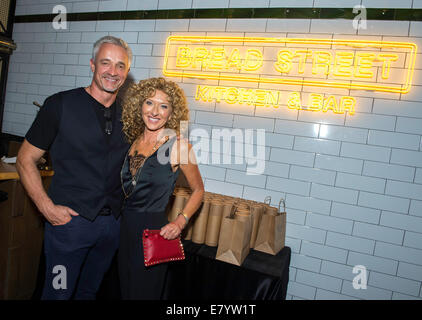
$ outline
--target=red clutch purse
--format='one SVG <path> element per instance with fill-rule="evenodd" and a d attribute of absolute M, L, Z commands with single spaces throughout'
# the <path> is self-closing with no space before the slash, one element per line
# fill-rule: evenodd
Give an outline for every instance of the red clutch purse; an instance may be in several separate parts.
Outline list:
<path fill-rule="evenodd" d="M 172 240 L 168 240 L 164 238 L 160 235 L 160 230 L 153 230 L 145 229 L 143 232 L 143 237 L 142 237 L 144 253 L 144 262 L 145 266 L 149 266 L 161 263 L 172 261 L 181 260 L 185 259 L 185 256 L 183 246 L 181 242 L 180 237 Z"/>

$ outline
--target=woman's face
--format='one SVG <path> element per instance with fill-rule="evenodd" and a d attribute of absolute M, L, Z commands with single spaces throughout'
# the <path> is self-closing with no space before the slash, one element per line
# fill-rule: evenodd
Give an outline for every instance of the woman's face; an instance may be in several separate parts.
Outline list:
<path fill-rule="evenodd" d="M 143 120 L 147 129 L 151 131 L 155 131 L 165 127 L 165 125 L 170 118 L 172 113 L 172 107 L 168 100 L 168 95 L 160 90 L 156 90 L 155 95 L 146 99 L 142 105 L 141 111 Z"/>

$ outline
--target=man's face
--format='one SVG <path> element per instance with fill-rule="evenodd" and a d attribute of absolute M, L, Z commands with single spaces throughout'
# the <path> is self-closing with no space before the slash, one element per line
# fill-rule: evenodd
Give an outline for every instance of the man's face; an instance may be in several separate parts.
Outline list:
<path fill-rule="evenodd" d="M 94 85 L 101 90 L 110 93 L 114 93 L 122 86 L 126 79 L 129 69 L 129 61 L 128 56 L 124 48 L 110 43 L 103 43 L 99 49 L 94 62 L 91 58 L 90 63 L 91 69 L 93 73 L 93 81 L 92 85 Z"/>

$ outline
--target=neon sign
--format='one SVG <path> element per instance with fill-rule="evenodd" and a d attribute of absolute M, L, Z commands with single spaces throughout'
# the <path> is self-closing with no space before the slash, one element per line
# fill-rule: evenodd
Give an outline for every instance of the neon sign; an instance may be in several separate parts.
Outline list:
<path fill-rule="evenodd" d="M 167 76 L 206 79 L 296 85 L 380 91 L 384 92 L 407 93 L 411 87 L 417 49 L 416 44 L 404 42 L 328 39 L 316 39 L 233 37 L 171 36 L 167 39 L 164 61 L 163 74 Z M 276 51 L 273 56 L 265 55 L 266 51 Z M 399 70 L 400 77 L 396 77 Z"/>
<path fill-rule="evenodd" d="M 410 91 L 412 84 L 417 48 L 416 44 L 405 42 L 327 39 L 270 38 L 254 37 L 170 36 L 167 40 L 164 61 L 163 72 L 165 76 L 241 82 L 272 84 L 277 87 L 288 85 L 343 89 L 366 90 L 404 94 Z M 195 100 L 244 104 L 277 108 L 281 105 L 285 105 L 290 109 L 328 112 L 330 110 L 338 115 L 347 112 L 352 116 L 355 112 L 356 99 L 349 96 L 338 97 L 316 93 L 309 94 L 307 101 L 303 101 L 300 92 L 295 91 L 287 93 L 274 90 L 230 87 L 226 86 L 197 85 L 195 96 Z"/>

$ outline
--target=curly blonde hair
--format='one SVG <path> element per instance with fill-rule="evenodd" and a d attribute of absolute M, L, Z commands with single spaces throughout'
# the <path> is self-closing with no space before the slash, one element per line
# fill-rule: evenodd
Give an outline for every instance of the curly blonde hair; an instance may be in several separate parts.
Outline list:
<path fill-rule="evenodd" d="M 164 127 L 175 130 L 179 135 L 180 131 L 180 121 L 187 120 L 189 119 L 189 111 L 185 95 L 182 89 L 174 82 L 161 77 L 157 78 L 149 78 L 133 84 L 129 87 L 123 98 L 122 107 L 122 115 L 123 131 L 130 144 L 139 137 L 145 130 L 145 125 L 142 118 L 141 109 L 145 100 L 155 95 L 156 90 L 159 90 L 168 95 L 168 100 L 172 107 L 172 115 Z"/>

